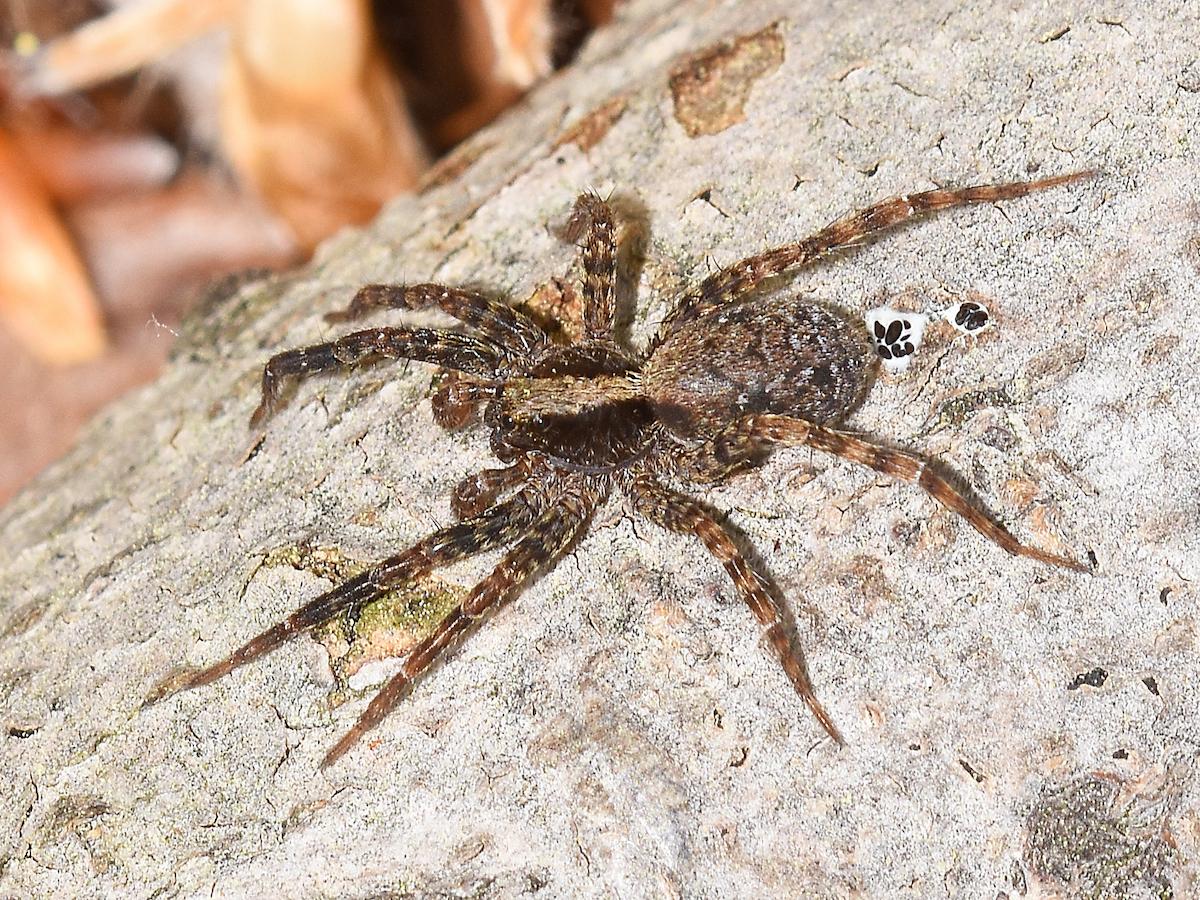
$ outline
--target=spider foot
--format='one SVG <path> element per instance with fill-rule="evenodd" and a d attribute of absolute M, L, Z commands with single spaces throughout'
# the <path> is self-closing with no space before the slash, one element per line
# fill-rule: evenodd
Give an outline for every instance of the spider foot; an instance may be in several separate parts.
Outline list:
<path fill-rule="evenodd" d="M 800 692 L 800 695 L 822 727 L 832 740 L 840 747 L 845 747 L 847 743 L 834 723 L 831 717 L 817 699 L 810 689 L 808 692 Z"/>
<path fill-rule="evenodd" d="M 392 678 L 372 701 L 356 722 L 325 755 L 320 764 L 321 769 L 327 768 L 335 763 L 359 741 L 363 734 L 372 729 L 410 692 L 413 681 L 406 673 L 402 672 Z"/>
<path fill-rule="evenodd" d="M 364 286 L 357 291 L 347 308 L 326 313 L 323 319 L 328 323 L 338 323 L 360 319 L 375 309 L 390 307 L 404 307 L 405 286 L 373 283 Z"/>
<path fill-rule="evenodd" d="M 1005 549 L 1013 555 L 1027 557 L 1051 565 L 1087 575 L 1094 575 L 1097 571 L 1097 565 L 1091 561 L 1093 557 L 1087 562 L 1048 552 L 1020 542 L 1019 549 L 1015 550 L 1003 545 Z"/>
<path fill-rule="evenodd" d="M 276 405 L 273 401 L 269 402 L 265 397 L 251 414 L 248 424 L 250 429 L 255 429 L 261 425 L 274 414 Z"/>
<path fill-rule="evenodd" d="M 611 222 L 612 214 L 608 204 L 593 192 L 585 192 L 577 197 L 568 218 L 559 230 L 558 235 L 564 242 L 577 243 L 597 222 Z"/>
<path fill-rule="evenodd" d="M 777 621 L 767 627 L 763 636 L 765 642 L 780 662 L 798 694 L 804 701 L 827 734 L 840 746 L 845 746 L 846 742 L 827 711 L 816 697 L 803 656 L 796 645 L 788 628 L 782 621 Z"/>
<path fill-rule="evenodd" d="M 142 704 L 143 709 L 182 692 L 211 683 L 230 671 L 235 667 L 231 658 L 204 669 L 187 668 L 170 673 L 160 681 L 149 691 Z"/>
<path fill-rule="evenodd" d="M 249 428 L 254 429 L 260 426 L 276 412 L 279 406 L 281 386 L 279 377 L 277 373 L 278 361 L 285 353 L 272 358 L 264 368 L 261 380 L 261 398 L 259 404 L 252 413 L 249 422 Z"/>

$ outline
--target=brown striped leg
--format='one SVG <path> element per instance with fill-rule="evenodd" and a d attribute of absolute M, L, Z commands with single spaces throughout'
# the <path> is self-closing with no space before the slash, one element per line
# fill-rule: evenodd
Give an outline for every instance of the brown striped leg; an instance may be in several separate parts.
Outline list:
<path fill-rule="evenodd" d="M 525 356 L 543 347 L 548 341 L 547 335 L 532 319 L 505 304 L 487 298 L 476 292 L 430 283 L 411 285 L 371 284 L 359 289 L 347 310 L 326 314 L 326 321 L 337 322 L 357 319 L 379 308 L 423 309 L 435 306 L 479 331 L 511 354 Z"/>
<path fill-rule="evenodd" d="M 451 501 L 451 510 L 457 519 L 465 519 L 478 515 L 480 511 L 494 502 L 502 492 L 516 486 L 529 477 L 529 465 L 523 459 L 512 465 L 504 468 L 484 469 L 460 481 L 453 491 Z"/>
<path fill-rule="evenodd" d="M 615 317 L 616 245 L 613 214 L 609 205 L 594 193 L 584 193 L 576 199 L 571 215 L 563 231 L 564 238 L 572 242 L 583 239 L 580 249 L 584 273 L 583 290 L 583 313 L 585 333 L 588 338 L 597 339 L 611 337 Z"/>
<path fill-rule="evenodd" d="M 729 462 L 735 461 L 741 453 L 755 452 L 765 444 L 792 445 L 804 444 L 870 467 L 884 474 L 921 487 L 934 499 L 963 518 L 980 533 L 1012 555 L 1026 557 L 1079 572 L 1090 573 L 1092 569 L 1083 563 L 1024 544 L 977 506 L 948 480 L 918 456 L 903 451 L 892 449 L 850 434 L 787 416 L 761 415 L 748 417 L 733 431 L 712 442 L 714 456 Z"/>
<path fill-rule="evenodd" d="M 250 418 L 251 427 L 256 426 L 276 411 L 286 378 L 303 378 L 316 373 L 350 367 L 367 359 L 378 357 L 415 360 L 493 378 L 502 364 L 502 350 L 489 340 L 452 332 L 427 329 L 377 328 L 352 333 L 334 341 L 284 352 L 273 356 L 264 367 L 262 379 L 262 400 Z"/>
<path fill-rule="evenodd" d="M 806 265 L 828 253 L 863 241 L 880 231 L 890 228 L 922 214 L 968 204 L 1012 199 L 1094 175 L 1095 171 L 1084 171 L 1034 181 L 975 186 L 958 189 L 941 189 L 895 197 L 846 215 L 800 241 L 745 258 L 712 274 L 682 298 L 660 328 L 660 337 L 671 333 L 677 325 L 694 317 L 710 307 L 731 303 L 753 290 L 764 280 L 790 269 Z"/>
<path fill-rule="evenodd" d="M 639 475 L 629 485 L 638 511 L 656 524 L 675 532 L 695 535 L 724 567 L 738 592 L 764 630 L 764 636 L 796 690 L 828 734 L 839 744 L 844 742 L 832 719 L 815 696 L 802 653 L 796 643 L 783 613 L 760 576 L 749 564 L 727 531 L 699 502 L 666 487 L 648 475 Z"/>
<path fill-rule="evenodd" d="M 535 494 L 520 493 L 509 500 L 473 518 L 437 531 L 403 552 L 387 559 L 302 606 L 281 622 L 261 633 L 219 663 L 162 685 L 147 698 L 149 704 L 178 692 L 207 684 L 278 647 L 293 636 L 323 623 L 345 610 L 371 602 L 403 584 L 424 576 L 433 569 L 509 543 L 527 530 L 542 504 Z"/>
<path fill-rule="evenodd" d="M 594 494 L 564 494 L 534 522 L 528 532 L 491 573 L 478 584 L 464 602 L 447 616 L 432 633 L 410 651 L 399 673 L 392 677 L 372 700 L 355 724 L 328 753 L 321 764 L 323 768 L 332 764 L 353 746 L 363 734 L 377 725 L 407 694 L 413 682 L 464 639 L 483 617 L 517 594 L 526 581 L 539 569 L 553 565 L 583 530 L 598 501 Z"/>

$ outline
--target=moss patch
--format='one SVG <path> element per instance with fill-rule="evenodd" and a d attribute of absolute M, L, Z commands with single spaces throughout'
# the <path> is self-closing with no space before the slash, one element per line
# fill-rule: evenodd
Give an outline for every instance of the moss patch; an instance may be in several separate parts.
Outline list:
<path fill-rule="evenodd" d="M 326 647 L 338 686 L 333 698 L 335 706 L 349 695 L 349 679 L 368 662 L 405 655 L 418 642 L 430 634 L 449 612 L 466 597 L 466 587 L 427 577 L 404 585 L 357 609 L 349 609 L 313 631 L 315 639 Z M 302 545 L 283 546 L 269 552 L 263 561 L 264 566 L 288 566 L 309 572 L 336 584 L 355 576 L 369 567 L 368 563 L 348 557 L 338 547 Z"/>

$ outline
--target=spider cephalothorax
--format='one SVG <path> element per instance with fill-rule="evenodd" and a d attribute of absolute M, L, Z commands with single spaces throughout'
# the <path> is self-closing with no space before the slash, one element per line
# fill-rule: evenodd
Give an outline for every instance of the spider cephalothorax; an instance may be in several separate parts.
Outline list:
<path fill-rule="evenodd" d="M 614 222 L 609 205 L 590 193 L 578 198 L 566 233 L 582 239 L 584 337 L 569 346 L 554 344 L 530 317 L 478 294 L 437 284 L 371 285 L 360 290 L 346 312 L 329 316 L 333 321 L 359 317 L 378 307 L 439 307 L 468 326 L 467 333 L 387 326 L 353 333 L 335 341 L 274 355 L 264 368 L 261 403 L 250 420 L 254 426 L 277 409 L 283 380 L 349 366 L 375 356 L 419 360 L 463 373 L 434 395 L 435 416 L 446 426 L 467 423 L 480 410 L 495 454 L 506 466 L 482 471 L 460 482 L 452 494 L 452 510 L 460 520 L 316 598 L 215 665 L 165 685 L 159 696 L 210 682 L 290 638 L 449 563 L 483 552 L 508 548 L 500 562 L 409 656 L 323 762 L 333 762 L 400 701 L 414 680 L 540 569 L 553 565 L 586 530 L 593 511 L 616 487 L 642 515 L 664 528 L 696 535 L 728 573 L 796 689 L 834 740 L 841 737 L 815 696 L 786 618 L 765 578 L 750 565 L 726 526 L 706 507 L 667 482 L 711 482 L 758 464 L 774 446 L 803 444 L 836 454 L 919 486 L 1009 553 L 1085 572 L 1079 562 L 1022 544 L 922 459 L 837 429 L 866 390 L 872 352 L 857 327 L 835 310 L 791 294 L 762 294 L 761 282 L 924 212 L 975 202 L 1009 199 L 1079 178 L 1080 173 L 1040 181 L 932 191 L 891 199 L 844 217 L 801 241 L 754 255 L 710 275 L 675 304 L 647 354 L 622 349 L 613 336 L 616 263 Z"/>

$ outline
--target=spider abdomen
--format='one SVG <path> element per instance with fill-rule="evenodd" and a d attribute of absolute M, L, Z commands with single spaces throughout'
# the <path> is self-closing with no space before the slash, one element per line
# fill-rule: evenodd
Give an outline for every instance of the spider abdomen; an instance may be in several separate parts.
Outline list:
<path fill-rule="evenodd" d="M 713 309 L 682 324 L 659 345 L 645 366 L 641 390 L 653 401 L 658 420 L 681 438 L 706 438 L 748 414 L 767 413 L 792 415 L 817 423 L 840 422 L 864 395 L 871 353 L 858 327 L 834 309 L 797 298 L 774 297 Z"/>

